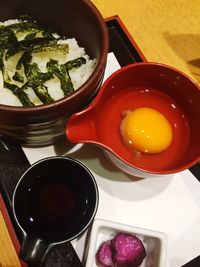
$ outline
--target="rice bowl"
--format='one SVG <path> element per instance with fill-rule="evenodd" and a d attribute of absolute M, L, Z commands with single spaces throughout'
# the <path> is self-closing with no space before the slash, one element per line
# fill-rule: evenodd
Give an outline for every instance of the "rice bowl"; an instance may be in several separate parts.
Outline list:
<path fill-rule="evenodd" d="M 0 21 L 6 21 L 13 18 L 17 18 L 23 14 L 26 14 L 40 23 L 41 27 L 57 32 L 61 36 L 65 36 L 70 39 L 75 37 L 80 47 L 84 47 L 86 52 L 92 59 L 96 59 L 95 67 L 89 78 L 81 86 L 68 96 L 47 104 L 32 106 L 16 106 L 0 104 L 0 134 L 10 138 L 15 141 L 25 146 L 35 147 L 53 144 L 59 140 L 65 138 L 65 127 L 69 116 L 82 108 L 92 101 L 96 95 L 102 83 L 106 64 L 109 42 L 108 30 L 105 22 L 101 14 L 93 3 L 87 0 L 81 0 L 67 1 L 63 0 L 51 1 L 46 0 L 24 1 L 18 0 L 14 1 L 8 0 L 2 3 L 0 13 Z"/>
<path fill-rule="evenodd" d="M 84 48 L 79 46 L 77 40 L 74 38 L 67 39 L 59 36 L 56 32 L 51 35 L 56 39 L 56 45 L 63 47 L 65 46 L 67 51 L 61 50 L 44 50 L 34 53 L 34 49 L 32 49 L 30 64 L 35 64 L 41 72 L 42 74 L 46 74 L 48 70 L 47 68 L 49 60 L 53 60 L 58 62 L 59 66 L 82 57 L 84 63 L 77 67 L 70 69 L 67 73 L 73 86 L 73 90 L 77 90 L 91 75 L 96 65 L 97 61 L 96 59 L 90 59 L 89 55 L 87 55 Z M 27 81 L 27 77 L 23 78 L 23 83 L 13 78 L 16 72 L 19 76 L 19 72 L 17 67 L 20 61 L 29 48 L 26 50 L 20 50 L 6 60 L 6 54 L 9 49 L 5 50 L 4 53 L 3 60 L 4 68 L 1 68 L 0 77 L 0 104 L 18 106 L 29 105 L 23 103 L 16 94 L 6 85 L 4 76 L 8 77 L 11 84 L 14 85 L 21 90 Z M 61 87 L 62 83 L 56 75 L 52 75 L 54 76 L 44 82 L 43 86 L 46 88 L 53 101 L 63 98 L 65 95 Z M 44 103 L 40 98 L 35 90 L 28 85 L 23 91 L 33 105 L 40 105 Z M 2 30 L 18 25 L 21 23 L 26 23 L 30 22 L 26 20 L 21 22 L 20 20 L 16 19 L 12 20 L 8 20 L 0 24 L 0 29 Z M 18 42 L 21 43 L 27 40 L 30 33 L 29 31 L 20 30 L 15 33 Z M 44 30 L 39 28 L 38 32 L 34 35 L 32 42 L 37 39 L 42 38 L 41 33 Z M 20 69 L 20 75 L 25 76 L 25 65 L 22 67 L 24 68 L 23 73 Z M 31 35 L 32 33 L 33 29 L 31 29 Z M 35 21 L 33 22 L 37 25 Z"/>

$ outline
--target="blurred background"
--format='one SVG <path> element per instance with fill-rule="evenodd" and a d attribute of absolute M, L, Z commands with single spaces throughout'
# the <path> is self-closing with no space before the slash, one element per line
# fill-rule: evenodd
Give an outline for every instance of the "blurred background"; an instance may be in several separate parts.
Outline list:
<path fill-rule="evenodd" d="M 108 1 L 104 0 L 92 0 L 102 14 L 104 18 L 116 15 L 120 17 L 130 33 L 149 62 L 150 61 L 168 64 L 179 69 L 188 75 L 200 84 L 200 15 L 200 4 L 199 0 L 194 0 L 190 1 L 186 0 L 142 0 L 112 0 Z"/>

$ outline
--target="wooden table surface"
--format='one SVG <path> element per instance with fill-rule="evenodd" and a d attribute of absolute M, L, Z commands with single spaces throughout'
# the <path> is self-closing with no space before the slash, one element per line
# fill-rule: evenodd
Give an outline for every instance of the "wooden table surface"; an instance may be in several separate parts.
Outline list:
<path fill-rule="evenodd" d="M 7 228 L 5 223 L 1 211 L 0 213 L 0 267 L 16 267 L 21 266 L 17 254 L 16 256 L 16 252 L 13 246 L 12 239 L 11 241 L 10 236 Z"/>
<path fill-rule="evenodd" d="M 191 1 L 187 0 L 117 0 L 92 0 L 92 1 L 100 11 L 104 18 L 114 15 L 118 15 L 121 19 L 147 59 L 147 60 L 167 64 L 177 68 L 187 74 L 193 79 L 200 84 L 200 0 L 194 0 Z"/>
<path fill-rule="evenodd" d="M 21 267 L 21 265 L 18 256 L 16 252 L 16 247 L 12 246 L 15 242 L 15 246 L 17 246 L 18 242 L 14 234 L 14 230 L 9 220 L 7 219 L 9 219 L 6 209 L 5 211 L 5 206 L 2 200 L 2 196 L 0 194 L 0 267 Z M 6 221 L 3 219 L 6 218 Z M 11 238 L 12 235 L 12 240 Z"/>

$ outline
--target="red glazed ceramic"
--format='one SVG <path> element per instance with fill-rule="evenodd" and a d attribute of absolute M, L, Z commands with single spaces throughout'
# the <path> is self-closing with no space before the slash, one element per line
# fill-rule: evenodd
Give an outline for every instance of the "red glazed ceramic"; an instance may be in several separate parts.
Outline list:
<path fill-rule="evenodd" d="M 66 130 L 66 135 L 69 140 L 74 143 L 92 143 L 99 146 L 104 149 L 109 158 L 122 170 L 129 174 L 144 177 L 159 175 L 176 173 L 192 166 L 200 160 L 200 104 L 200 89 L 198 85 L 187 76 L 178 70 L 166 65 L 154 63 L 139 63 L 129 65 L 120 69 L 110 76 L 102 86 L 95 100 L 86 108 L 70 117 Z M 168 148 L 159 153 L 151 154 L 131 150 L 124 142 L 121 134 L 120 127 L 123 117 L 124 112 L 131 111 L 143 107 L 152 108 L 163 114 L 170 124 L 172 131 L 172 140 Z"/>

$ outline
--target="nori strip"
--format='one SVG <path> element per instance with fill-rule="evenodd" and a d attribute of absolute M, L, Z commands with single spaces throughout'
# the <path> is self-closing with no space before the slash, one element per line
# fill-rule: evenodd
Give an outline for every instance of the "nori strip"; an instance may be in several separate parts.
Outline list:
<path fill-rule="evenodd" d="M 78 68 L 79 67 L 83 64 L 86 64 L 86 59 L 84 57 L 81 57 L 77 58 L 73 60 L 71 60 L 65 63 L 66 68 L 68 71 L 74 68 Z"/>
<path fill-rule="evenodd" d="M 16 71 L 12 78 L 14 80 L 19 82 L 24 83 L 24 79 L 22 75 L 17 71 Z"/>
<path fill-rule="evenodd" d="M 40 86 L 33 87 L 33 89 L 35 93 L 38 97 L 42 103 L 47 104 L 54 102 L 54 100 L 50 95 L 48 92 L 48 91 L 47 87 L 42 84 L 38 85 Z"/>
<path fill-rule="evenodd" d="M 12 91 L 19 99 L 23 105 L 30 106 L 34 105 L 28 98 L 27 94 L 23 91 L 28 87 L 31 87 L 42 103 L 52 103 L 54 100 L 48 92 L 48 88 L 44 84 L 46 81 L 51 79 L 55 76 L 60 80 L 60 84 L 65 96 L 74 92 L 73 84 L 69 75 L 69 71 L 75 68 L 77 68 L 86 63 L 86 59 L 84 57 L 80 57 L 74 60 L 71 60 L 63 64 L 59 64 L 57 60 L 51 59 L 46 65 L 48 72 L 44 73 L 41 71 L 36 63 L 31 64 L 32 58 L 32 54 L 37 52 L 60 51 L 64 54 L 67 54 L 69 50 L 68 44 L 59 44 L 58 42 L 59 38 L 51 31 L 42 29 L 29 15 L 23 15 L 18 18 L 19 22 L 8 25 L 0 25 L 0 69 L 3 75 L 4 86 Z M 23 52 L 18 61 L 15 72 L 11 79 L 7 71 L 4 66 L 4 60 L 5 60 L 21 51 Z M 18 40 L 16 34 L 20 32 L 27 33 L 23 40 Z M 12 83 L 12 79 L 19 82 L 24 83 L 25 79 L 26 75 L 27 82 L 20 87 Z M 24 67 L 22 71 L 19 72 L 23 66 Z M 23 78 L 23 71 L 25 76 Z"/>
<path fill-rule="evenodd" d="M 62 89 L 65 96 L 68 95 L 70 95 L 73 91 L 74 93 L 73 83 L 72 85 L 71 79 L 69 75 L 68 71 L 66 68 L 65 64 L 58 64 L 58 61 L 56 60 L 50 59 L 46 66 L 49 73 L 52 73 L 60 80 L 61 88 Z"/>
<path fill-rule="evenodd" d="M 29 51 L 25 51 L 21 56 L 16 66 L 16 69 L 18 70 L 22 69 L 21 68 L 23 64 L 24 66 L 29 63 L 31 62 L 32 58 L 31 52 Z"/>
<path fill-rule="evenodd" d="M 14 33 L 11 29 L 4 27 L 0 27 L 0 49 L 5 51 L 7 49 L 11 49 L 16 46 L 18 46 L 18 41 Z"/>
<path fill-rule="evenodd" d="M 36 48 L 38 47 L 49 46 L 56 43 L 56 41 L 55 39 L 51 39 L 46 37 L 36 37 L 33 39 L 24 39 L 20 41 L 15 42 L 15 44 L 14 45 L 9 47 L 6 52 L 6 60 L 10 57 L 14 55 L 20 51 L 30 51 L 34 49 L 34 47 Z"/>
<path fill-rule="evenodd" d="M 18 87 L 17 85 L 8 83 L 9 82 L 4 82 L 4 86 L 9 89 L 14 93 L 12 94 L 15 94 L 23 105 L 24 106 L 34 106 L 34 105 L 30 100 L 27 95 L 22 88 Z"/>
<path fill-rule="evenodd" d="M 45 103 L 45 104 L 54 102 L 54 100 L 50 95 L 48 92 L 46 85 L 45 87 L 44 84 L 45 82 L 50 79 L 54 77 L 53 76 L 51 72 L 43 73 L 40 70 L 37 64 L 36 63 L 30 64 L 29 63 L 24 65 L 24 69 L 27 80 L 27 86 L 32 87 L 35 93 L 41 101 L 41 102 Z"/>

